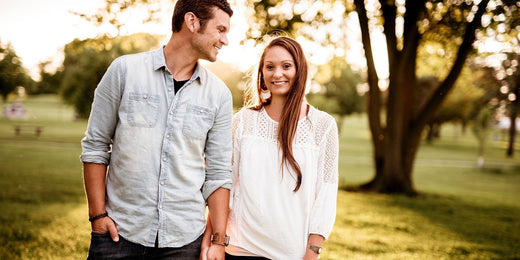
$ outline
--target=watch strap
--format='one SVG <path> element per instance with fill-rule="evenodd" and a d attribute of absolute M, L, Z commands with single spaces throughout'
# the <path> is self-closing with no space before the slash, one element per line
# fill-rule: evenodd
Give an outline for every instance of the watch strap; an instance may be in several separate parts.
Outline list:
<path fill-rule="evenodd" d="M 228 246 L 230 237 L 228 235 L 218 234 L 220 233 L 216 233 L 211 236 L 211 242 L 214 244 L 216 244 L 224 246 Z"/>
<path fill-rule="evenodd" d="M 310 245 L 309 243 L 308 248 L 310 249 L 317 254 L 320 254 L 321 252 L 321 247 L 314 245 Z"/>

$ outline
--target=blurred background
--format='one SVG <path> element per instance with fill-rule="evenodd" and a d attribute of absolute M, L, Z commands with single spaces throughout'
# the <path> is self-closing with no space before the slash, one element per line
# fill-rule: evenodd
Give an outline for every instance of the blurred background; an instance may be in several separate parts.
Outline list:
<path fill-rule="evenodd" d="M 520 106 L 520 1 L 502 0 L 380 0 L 321 0 L 229 0 L 234 11 L 228 36 L 230 44 L 222 49 L 215 63 L 201 62 L 226 82 L 233 95 L 235 111 L 243 107 L 242 94 L 269 35 L 289 35 L 300 42 L 310 63 L 310 74 L 306 97 L 310 104 L 335 116 L 340 132 L 340 168 L 337 218 L 333 233 L 325 244 L 321 259 L 520 259 L 520 162 L 519 158 Z M 170 0 L 0 0 L 0 209 L 0 259 L 84 259 L 88 250 L 90 226 L 83 188 L 80 141 L 85 131 L 95 88 L 110 63 L 120 55 L 156 49 L 167 42 L 171 34 L 171 17 L 175 2 Z"/>

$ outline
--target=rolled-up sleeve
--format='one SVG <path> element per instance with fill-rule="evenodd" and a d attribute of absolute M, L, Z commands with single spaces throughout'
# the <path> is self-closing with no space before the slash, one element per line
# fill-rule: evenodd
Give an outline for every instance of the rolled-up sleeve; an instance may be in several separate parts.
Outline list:
<path fill-rule="evenodd" d="M 221 96 L 221 104 L 216 114 L 213 126 L 208 133 L 205 150 L 206 166 L 206 172 L 205 181 L 202 190 L 203 196 L 206 200 L 213 192 L 219 188 L 225 188 L 231 190 L 232 186 L 231 177 L 232 138 L 232 97 L 230 92 L 226 89 Z"/>
<path fill-rule="evenodd" d="M 108 165 L 110 161 L 110 153 L 113 135 L 118 121 L 118 109 L 121 98 L 123 77 L 124 77 L 121 58 L 118 58 L 110 65 L 97 87 L 95 93 L 91 111 L 85 136 L 81 141 L 82 149 L 82 153 L 79 159 L 84 163 L 96 163 Z"/>

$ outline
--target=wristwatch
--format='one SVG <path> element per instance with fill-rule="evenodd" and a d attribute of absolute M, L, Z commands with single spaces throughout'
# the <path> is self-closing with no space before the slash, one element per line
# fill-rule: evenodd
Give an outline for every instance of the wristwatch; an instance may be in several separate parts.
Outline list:
<path fill-rule="evenodd" d="M 216 233 L 211 236 L 211 242 L 214 244 L 216 244 L 224 246 L 228 246 L 230 237 L 227 235 L 222 235 L 218 233 Z"/>
<path fill-rule="evenodd" d="M 320 254 L 321 252 L 321 247 L 314 245 L 308 245 L 309 250 L 310 249 L 317 254 Z"/>

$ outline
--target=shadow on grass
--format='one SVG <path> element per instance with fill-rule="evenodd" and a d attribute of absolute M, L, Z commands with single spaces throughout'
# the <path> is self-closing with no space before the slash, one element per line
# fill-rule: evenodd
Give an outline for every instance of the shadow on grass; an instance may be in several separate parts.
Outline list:
<path fill-rule="evenodd" d="M 518 245 L 520 244 L 520 209 L 514 207 L 499 205 L 481 205 L 477 203 L 470 203 L 456 197 L 441 195 L 430 193 L 422 193 L 414 197 L 399 195 L 391 195 L 392 203 L 396 206 L 413 212 L 420 215 L 423 219 L 427 219 L 429 223 L 457 234 L 466 242 L 476 245 L 475 247 L 455 246 L 451 254 L 459 256 L 464 255 L 468 255 L 476 250 L 490 251 L 504 259 L 520 259 L 520 249 Z M 414 229 L 408 229 L 408 227 L 396 227 L 400 231 L 409 232 Z"/>
<path fill-rule="evenodd" d="M 430 193 L 421 193 L 414 197 L 402 195 L 352 192 L 346 192 L 340 191 L 338 199 L 338 211 L 333 235 L 327 242 L 327 247 L 331 252 L 324 259 L 520 259 L 520 207 L 514 206 L 504 206 L 499 203 L 490 203 L 486 201 L 474 201 L 455 196 Z"/>

